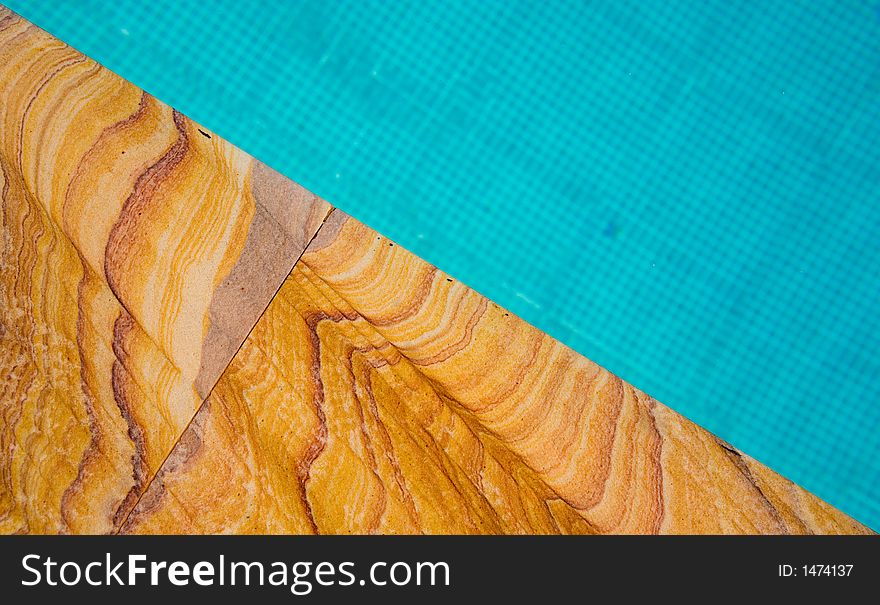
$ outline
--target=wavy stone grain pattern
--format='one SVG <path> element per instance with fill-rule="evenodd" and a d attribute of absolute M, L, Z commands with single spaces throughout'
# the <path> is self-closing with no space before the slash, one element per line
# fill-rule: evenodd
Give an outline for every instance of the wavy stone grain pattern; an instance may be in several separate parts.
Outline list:
<path fill-rule="evenodd" d="M 0 533 L 108 532 L 119 527 L 326 216 L 330 206 L 104 68 L 0 7 L 0 327 Z"/>
<path fill-rule="evenodd" d="M 868 532 L 865 528 L 371 230 L 328 205 L 194 123 L 0 7 L 0 527 L 0 532 L 465 533 L 523 533 L 704 532 L 749 533 Z"/>
<path fill-rule="evenodd" d="M 341 212 L 334 210 L 123 527 L 124 532 L 285 533 L 862 533 L 867 529 L 576 353 Z"/>

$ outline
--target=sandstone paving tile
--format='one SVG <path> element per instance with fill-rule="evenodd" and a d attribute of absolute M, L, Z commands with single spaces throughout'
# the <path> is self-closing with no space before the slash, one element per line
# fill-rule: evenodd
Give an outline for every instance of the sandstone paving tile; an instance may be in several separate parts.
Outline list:
<path fill-rule="evenodd" d="M 329 205 L 194 122 L 0 6 L 0 364 L 0 533 L 95 533 L 116 531 L 329 212 Z"/>
<path fill-rule="evenodd" d="M 138 533 L 865 533 L 863 526 L 555 340 L 340 211 L 334 209 L 123 526 L 123 532 Z"/>

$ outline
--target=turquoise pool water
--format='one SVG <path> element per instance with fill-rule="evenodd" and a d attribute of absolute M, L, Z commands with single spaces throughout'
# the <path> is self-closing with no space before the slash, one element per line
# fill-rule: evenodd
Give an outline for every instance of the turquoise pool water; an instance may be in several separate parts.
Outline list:
<path fill-rule="evenodd" d="M 275 2 L 85 2 L 4 0 L 10 7 L 331 201 L 877 530 L 880 526 L 880 12 L 877 2 L 832 0 L 739 2 Z"/>

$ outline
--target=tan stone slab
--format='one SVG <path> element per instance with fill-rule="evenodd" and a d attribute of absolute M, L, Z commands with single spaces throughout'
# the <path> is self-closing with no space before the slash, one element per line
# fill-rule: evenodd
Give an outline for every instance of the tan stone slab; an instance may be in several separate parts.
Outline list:
<path fill-rule="evenodd" d="M 326 216 L 330 206 L 236 148 L 49 35 L 0 7 L 0 190 L 2 194 L 0 258 L 0 532 L 111 532 L 122 522 Z"/>
<path fill-rule="evenodd" d="M 339 211 L 334 210 L 123 527 L 128 533 L 865 533 L 866 528 L 472 290 Z"/>

